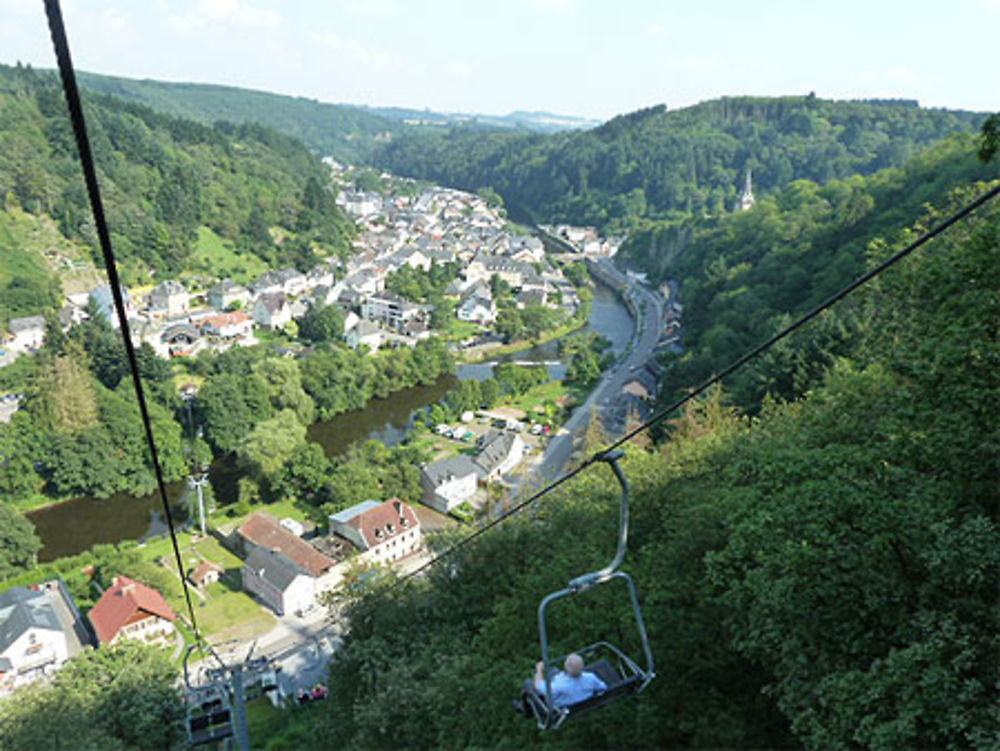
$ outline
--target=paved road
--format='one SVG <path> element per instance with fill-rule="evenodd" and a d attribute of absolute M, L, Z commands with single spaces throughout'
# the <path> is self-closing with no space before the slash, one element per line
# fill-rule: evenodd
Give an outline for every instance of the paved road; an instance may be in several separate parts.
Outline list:
<path fill-rule="evenodd" d="M 629 294 L 634 295 L 640 315 L 628 354 L 605 373 L 586 401 L 578 407 L 556 437 L 551 440 L 542 459 L 535 468 L 535 478 L 545 482 L 553 480 L 561 474 L 572 457 L 579 432 L 586 426 L 593 408 L 603 411 L 616 408 L 620 404 L 622 387 L 632 378 L 634 373 L 652 358 L 661 333 L 663 302 L 658 295 L 620 273 L 608 261 L 600 261 L 601 265 L 617 279 L 629 285 Z"/>

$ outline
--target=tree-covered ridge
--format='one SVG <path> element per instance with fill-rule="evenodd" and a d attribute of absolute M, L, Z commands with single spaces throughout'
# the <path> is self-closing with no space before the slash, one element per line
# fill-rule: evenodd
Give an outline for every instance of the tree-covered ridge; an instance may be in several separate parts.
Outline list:
<path fill-rule="evenodd" d="M 808 396 L 789 404 L 770 403 L 754 420 L 738 417 L 718 391 L 673 422 L 672 439 L 653 454 L 632 448 L 625 467 L 635 491 L 627 569 L 637 578 L 659 676 L 643 695 L 576 718 L 563 731 L 541 735 L 509 705 L 538 656 L 536 609 L 541 597 L 607 561 L 613 548 L 618 493 L 610 473 L 598 466 L 431 570 L 429 575 L 354 604 L 350 631 L 331 668 L 332 701 L 292 720 L 284 733 L 268 739 L 267 748 L 705 748 L 993 748 L 1000 729 L 1000 635 L 996 583 L 1000 575 L 1000 450 L 1000 352 L 996 346 L 1000 316 L 1000 209 L 994 205 L 881 276 L 853 302 L 856 324 L 854 356 L 837 362 Z M 624 593 L 603 586 L 565 603 L 550 622 L 556 653 L 606 638 L 627 648 L 636 646 Z M 902 246 L 911 236 L 903 233 L 871 261 Z"/>
<path fill-rule="evenodd" d="M 490 186 L 499 192 L 513 211 L 529 212 L 540 220 L 605 226 L 616 230 L 642 224 L 642 220 L 723 213 L 732 209 L 748 168 L 752 168 L 755 189 L 766 194 L 800 178 L 822 183 L 900 165 L 916 152 L 951 133 L 974 130 L 984 116 L 968 112 L 923 109 L 910 102 L 838 102 L 809 97 L 725 98 L 674 111 L 659 106 L 618 117 L 593 130 L 548 136 L 470 133 L 457 130 L 442 134 L 408 133 L 379 148 L 374 162 L 396 173 L 472 190 Z"/>
<path fill-rule="evenodd" d="M 84 93 L 85 110 L 115 250 L 129 277 L 134 279 L 154 271 L 170 277 L 183 270 L 195 250 L 198 228 L 204 225 L 234 243 L 239 252 L 257 255 L 272 265 L 288 265 L 287 256 L 315 258 L 315 253 L 346 252 L 354 227 L 335 206 L 326 168 L 304 145 L 290 137 L 257 124 L 235 125 L 221 122 L 211 126 L 156 113 L 144 106 L 107 96 Z M 93 226 L 61 87 L 56 76 L 27 68 L 0 66 L 0 199 L 3 207 L 18 205 L 29 213 L 52 215 L 66 237 L 88 245 L 97 258 Z M 270 230 L 280 228 L 280 246 Z"/>
<path fill-rule="evenodd" d="M 621 249 L 619 263 L 647 271 L 653 281 L 678 280 L 683 306 L 685 354 L 670 359 L 663 395 L 668 399 L 723 368 L 736 357 L 790 323 L 792 317 L 815 306 L 862 274 L 872 238 L 891 236 L 907 227 L 929 202 L 937 202 L 955 188 L 995 174 L 978 160 L 972 135 L 959 135 L 945 140 L 906 162 L 902 167 L 883 170 L 871 176 L 829 181 L 825 186 L 801 179 L 760 198 L 752 210 L 708 219 L 689 219 L 635 232 Z M 804 393 L 836 355 L 848 353 L 852 317 L 825 318 L 794 347 L 784 343 L 734 379 L 729 388 L 739 405 L 754 409 L 765 393 L 788 399 Z"/>
<path fill-rule="evenodd" d="M 219 120 L 240 123 L 260 123 L 300 140 L 317 153 L 351 162 L 364 161 L 375 147 L 377 139 L 402 130 L 404 123 L 358 107 L 325 103 L 306 98 L 289 96 L 228 86 L 139 80 L 80 72 L 78 76 L 82 85 L 90 89 L 144 104 L 160 112 L 210 125 Z"/>

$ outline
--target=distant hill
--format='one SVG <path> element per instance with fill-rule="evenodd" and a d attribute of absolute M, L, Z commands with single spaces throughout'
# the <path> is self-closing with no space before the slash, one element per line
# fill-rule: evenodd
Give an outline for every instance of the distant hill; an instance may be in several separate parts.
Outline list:
<path fill-rule="evenodd" d="M 144 104 L 160 112 L 191 119 L 210 125 L 221 119 L 236 123 L 257 122 L 299 139 L 317 153 L 353 163 L 366 163 L 380 144 L 411 130 L 420 131 L 426 128 L 463 128 L 545 133 L 596 126 L 596 121 L 544 112 L 516 112 L 502 116 L 439 112 L 393 107 L 373 107 L 326 103 L 311 99 L 222 85 L 166 82 L 146 79 L 141 80 L 79 72 L 81 84 L 94 90 Z"/>
<path fill-rule="evenodd" d="M 517 111 L 504 115 L 473 114 L 465 113 L 445 113 L 423 110 L 389 107 L 377 107 L 368 110 L 382 116 L 402 121 L 411 126 L 458 127 L 496 129 L 543 133 L 553 133 L 568 130 L 577 130 L 599 126 L 601 121 L 540 111 Z"/>
<path fill-rule="evenodd" d="M 909 157 L 953 132 L 973 132 L 985 117 L 977 113 L 921 108 L 911 101 L 838 102 L 804 96 L 770 98 L 722 98 L 671 112 L 662 105 L 619 116 L 592 130 L 552 134 L 472 133 L 460 128 L 434 133 L 412 131 L 380 146 L 373 159 L 377 165 L 397 173 L 471 190 L 492 187 L 502 195 L 512 210 L 549 221 L 567 221 L 627 230 L 645 221 L 726 212 L 732 208 L 748 168 L 752 168 L 755 190 L 767 193 L 802 178 L 820 183 L 901 165 Z"/>
<path fill-rule="evenodd" d="M 211 127 L 192 120 L 160 114 L 146 106 L 84 90 L 84 104 L 112 237 L 127 283 L 191 272 L 214 276 L 244 269 L 296 265 L 304 268 L 316 264 L 319 255 L 348 253 L 354 226 L 335 205 L 327 167 L 299 141 L 262 125 L 221 123 Z M 0 65 L 0 326 L 10 317 L 37 313 L 60 304 L 60 283 L 86 283 L 100 257 L 61 86 L 53 73 Z"/>
<path fill-rule="evenodd" d="M 256 122 L 270 127 L 300 140 L 316 152 L 350 162 L 365 161 L 379 140 L 400 133 L 405 126 L 399 118 L 385 117 L 372 110 L 346 105 L 325 103 L 314 100 L 222 85 L 165 82 L 152 80 L 139 80 L 79 72 L 81 84 L 91 89 L 144 104 L 159 112 L 187 118 L 210 125 L 219 120 L 240 123 Z"/>

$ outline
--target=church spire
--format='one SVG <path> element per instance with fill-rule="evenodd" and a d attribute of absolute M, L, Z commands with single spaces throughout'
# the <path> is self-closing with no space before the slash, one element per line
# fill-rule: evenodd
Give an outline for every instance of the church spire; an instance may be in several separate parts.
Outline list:
<path fill-rule="evenodd" d="M 754 206 L 755 200 L 752 189 L 752 171 L 749 167 L 747 168 L 745 185 L 739 197 L 736 209 L 739 211 L 746 211 Z"/>

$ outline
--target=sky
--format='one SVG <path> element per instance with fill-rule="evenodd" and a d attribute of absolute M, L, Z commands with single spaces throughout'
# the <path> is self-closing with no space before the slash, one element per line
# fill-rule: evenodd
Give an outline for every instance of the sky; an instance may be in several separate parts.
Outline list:
<path fill-rule="evenodd" d="M 78 69 L 125 77 L 227 84 L 342 103 L 492 114 L 534 109 L 601 120 L 662 102 L 672 109 L 724 95 L 781 95 L 810 93 L 836 99 L 883 97 L 918 99 L 923 106 L 1000 111 L 1000 66 L 997 58 L 1000 0 L 842 0 L 824 3 L 806 0 L 490 0 L 62 0 L 73 60 Z M 0 62 L 55 67 L 41 0 L 0 0 Z"/>

